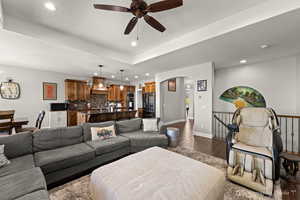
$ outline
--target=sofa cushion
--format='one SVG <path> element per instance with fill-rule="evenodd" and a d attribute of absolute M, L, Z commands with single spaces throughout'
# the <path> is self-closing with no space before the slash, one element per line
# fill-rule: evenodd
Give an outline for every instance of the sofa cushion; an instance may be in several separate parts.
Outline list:
<path fill-rule="evenodd" d="M 122 136 L 129 138 L 131 146 L 138 146 L 142 147 L 143 146 L 147 147 L 158 146 L 164 147 L 168 145 L 168 139 L 166 135 L 160 134 L 157 132 L 148 132 L 146 133 L 141 130 L 136 132 L 126 133 L 122 134 Z"/>
<path fill-rule="evenodd" d="M 59 170 L 60 170 L 71 167 L 77 164 L 91 160 L 95 157 L 95 152 L 91 147 L 84 143 L 80 143 L 82 144 L 78 144 L 64 147 L 46 151 L 35 153 L 34 156 L 36 164 L 36 166 L 41 167 L 42 171 L 46 174 Z"/>
<path fill-rule="evenodd" d="M 141 129 L 142 125 L 142 119 L 138 118 L 134 119 L 121 121 L 116 122 L 116 124 L 117 130 L 119 134 L 121 133 L 125 133 L 137 131 Z"/>
<path fill-rule="evenodd" d="M 30 153 L 29 155 L 27 155 L 15 158 L 10 160 L 11 163 L 8 165 L 4 166 L 0 168 L 0 177 L 1 177 L 15 173 L 23 171 L 34 168 L 35 166 L 32 153 L 31 155 Z"/>
<path fill-rule="evenodd" d="M 103 154 L 112 152 L 122 148 L 130 146 L 130 143 L 128 138 L 120 136 L 118 136 L 116 137 L 104 140 L 100 140 L 88 141 L 87 144 L 93 148 L 96 152 L 96 156 L 102 155 Z"/>
<path fill-rule="evenodd" d="M 107 121 L 109 122 L 97 123 L 86 123 L 82 125 L 84 137 L 84 141 L 90 141 L 92 139 L 91 132 L 91 128 L 94 127 L 106 127 L 110 126 L 115 125 L 115 122 L 113 121 Z"/>
<path fill-rule="evenodd" d="M 38 152 L 48 150 L 54 149 L 66 146 L 82 143 L 83 141 L 83 134 L 82 127 L 80 126 L 73 126 L 75 127 L 71 127 L 55 128 L 43 129 L 36 131 L 33 135 L 33 146 L 34 152 Z"/>
<path fill-rule="evenodd" d="M 12 200 L 23 196 L 36 191 L 41 190 L 46 190 L 46 184 L 44 176 L 40 168 L 33 168 L 28 170 L 19 172 L 17 173 L 2 177 L 0 177 L 0 199 L 3 200 Z"/>
<path fill-rule="evenodd" d="M 48 192 L 45 190 L 41 190 L 28 194 L 14 200 L 50 200 L 49 197 Z"/>
<path fill-rule="evenodd" d="M 10 159 L 21 156 L 34 153 L 33 152 L 32 147 L 32 134 L 28 132 L 23 132 L 25 133 L 21 133 L 9 136 L 4 137 L 0 137 L 0 145 L 5 145 L 5 147 L 4 152 L 8 159 Z"/>

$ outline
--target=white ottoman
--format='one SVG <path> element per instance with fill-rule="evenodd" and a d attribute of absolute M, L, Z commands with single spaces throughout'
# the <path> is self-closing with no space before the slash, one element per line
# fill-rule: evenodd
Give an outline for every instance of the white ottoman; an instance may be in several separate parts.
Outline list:
<path fill-rule="evenodd" d="M 94 200 L 219 200 L 223 199 L 224 194 L 225 176 L 223 172 L 215 168 L 189 158 L 166 150 L 158 147 L 154 147 L 139 153 L 134 154 L 112 163 L 99 168 L 92 173 L 91 180 L 90 189 Z"/>

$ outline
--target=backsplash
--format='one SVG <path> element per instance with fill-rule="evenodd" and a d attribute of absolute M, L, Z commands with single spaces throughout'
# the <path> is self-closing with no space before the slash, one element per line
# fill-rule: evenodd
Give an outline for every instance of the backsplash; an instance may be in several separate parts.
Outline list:
<path fill-rule="evenodd" d="M 91 108 L 97 108 L 104 107 L 106 102 L 107 102 L 107 96 L 105 95 L 100 95 L 95 94 L 91 95 L 90 101 L 91 105 Z"/>

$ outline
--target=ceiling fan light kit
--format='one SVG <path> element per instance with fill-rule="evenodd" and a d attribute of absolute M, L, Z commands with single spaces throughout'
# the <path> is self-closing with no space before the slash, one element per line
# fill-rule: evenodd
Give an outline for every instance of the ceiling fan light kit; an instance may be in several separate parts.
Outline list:
<path fill-rule="evenodd" d="M 121 12 L 125 12 L 132 13 L 134 16 L 130 21 L 125 30 L 124 33 L 126 35 L 130 34 L 136 25 L 139 19 L 144 18 L 147 24 L 148 24 L 155 29 L 163 33 L 166 29 L 163 25 L 154 18 L 152 16 L 148 15 L 148 13 L 152 13 L 159 12 L 172 9 L 179 7 L 183 5 L 183 0 L 166 0 L 155 3 L 149 5 L 143 0 L 132 0 L 132 2 L 129 9 L 125 7 L 119 6 L 109 5 L 99 4 L 95 4 L 94 7 L 96 9 L 107 10 Z"/>

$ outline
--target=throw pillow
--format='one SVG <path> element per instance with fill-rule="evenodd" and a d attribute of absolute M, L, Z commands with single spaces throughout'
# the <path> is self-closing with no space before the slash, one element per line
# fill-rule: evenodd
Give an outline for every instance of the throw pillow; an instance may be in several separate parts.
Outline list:
<path fill-rule="evenodd" d="M 158 132 L 158 119 L 154 118 L 156 119 L 143 119 L 143 131 L 146 132 Z"/>
<path fill-rule="evenodd" d="M 92 140 L 104 140 L 109 138 L 116 137 L 115 128 L 113 124 L 112 126 L 104 127 L 91 127 L 91 132 Z"/>
<path fill-rule="evenodd" d="M 5 145 L 0 145 L 0 168 L 6 165 L 10 164 L 10 162 L 5 155 L 4 152 Z"/>

